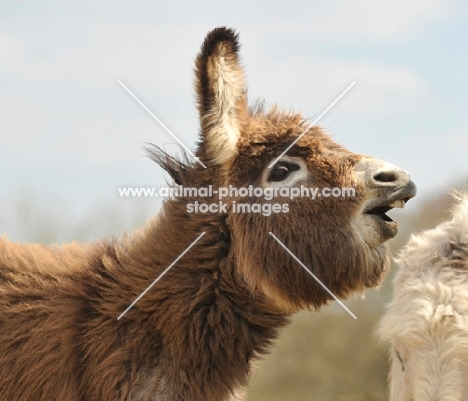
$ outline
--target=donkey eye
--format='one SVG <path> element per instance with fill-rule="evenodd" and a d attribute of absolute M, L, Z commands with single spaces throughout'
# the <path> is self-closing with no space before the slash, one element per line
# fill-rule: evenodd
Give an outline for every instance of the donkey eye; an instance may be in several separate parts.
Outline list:
<path fill-rule="evenodd" d="M 290 174 L 291 172 L 296 171 L 300 169 L 300 167 L 298 164 L 287 162 L 281 161 L 283 162 L 278 162 L 272 169 L 272 170 L 269 175 L 268 180 L 268 181 L 272 181 L 276 182 L 285 180 Z"/>

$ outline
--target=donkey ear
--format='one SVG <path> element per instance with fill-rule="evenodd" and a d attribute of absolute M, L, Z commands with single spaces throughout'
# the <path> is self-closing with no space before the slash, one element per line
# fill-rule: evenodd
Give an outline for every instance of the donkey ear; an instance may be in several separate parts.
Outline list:
<path fill-rule="evenodd" d="M 239 62 L 238 52 L 239 48 L 238 37 L 234 30 L 221 27 L 210 32 L 203 43 L 201 51 L 196 60 L 196 87 L 198 108 L 200 113 L 201 131 L 200 156 L 205 157 L 214 164 L 222 164 L 237 154 L 237 143 L 239 139 L 242 126 L 247 119 L 248 111 L 244 74 Z"/>

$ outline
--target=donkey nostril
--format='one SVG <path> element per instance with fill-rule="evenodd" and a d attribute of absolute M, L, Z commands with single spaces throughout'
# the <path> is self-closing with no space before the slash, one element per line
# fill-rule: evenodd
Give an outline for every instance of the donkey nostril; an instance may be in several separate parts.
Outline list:
<path fill-rule="evenodd" d="M 373 177 L 375 181 L 384 182 L 393 182 L 398 180 L 398 177 L 396 172 L 392 171 L 383 171 L 378 173 Z"/>

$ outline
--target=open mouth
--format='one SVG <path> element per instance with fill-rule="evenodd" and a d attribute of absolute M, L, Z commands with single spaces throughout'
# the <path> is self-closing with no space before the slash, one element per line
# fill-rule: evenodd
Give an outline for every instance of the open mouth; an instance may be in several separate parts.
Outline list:
<path fill-rule="evenodd" d="M 406 198 L 397 199 L 388 204 L 379 205 L 365 211 L 365 214 L 371 215 L 375 216 L 380 219 L 393 229 L 397 229 L 397 223 L 392 220 L 386 213 L 394 208 L 399 208 L 404 209 L 406 202 L 412 197 L 404 197 Z"/>
<path fill-rule="evenodd" d="M 360 210 L 358 221 L 362 230 L 362 237 L 368 246 L 372 248 L 378 247 L 388 240 L 395 237 L 398 232 L 398 225 L 387 213 L 395 208 L 403 209 L 408 201 L 416 195 L 417 190 L 415 184 L 410 180 L 408 175 L 402 173 L 401 179 L 392 181 L 386 181 L 386 179 L 396 178 L 392 175 L 381 177 L 379 183 L 373 181 L 369 187 L 366 196 L 366 201 Z"/>

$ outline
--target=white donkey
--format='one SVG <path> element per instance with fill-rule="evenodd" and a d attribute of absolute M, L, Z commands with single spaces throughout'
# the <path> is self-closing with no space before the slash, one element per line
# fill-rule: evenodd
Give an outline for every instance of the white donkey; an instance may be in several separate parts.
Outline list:
<path fill-rule="evenodd" d="M 397 274 L 394 283 L 394 298 L 380 323 L 379 332 L 381 338 L 391 344 L 390 400 L 395 401 L 459 401 L 468 400 L 468 193 L 455 195 L 458 201 L 450 220 L 442 223 L 437 227 L 412 237 L 397 260 L 401 268 Z"/>

